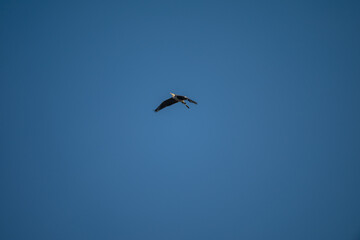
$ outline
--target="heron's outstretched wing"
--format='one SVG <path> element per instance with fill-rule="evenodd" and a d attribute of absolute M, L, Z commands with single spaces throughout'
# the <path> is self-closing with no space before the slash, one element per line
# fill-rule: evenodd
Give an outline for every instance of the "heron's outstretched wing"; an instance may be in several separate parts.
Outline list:
<path fill-rule="evenodd" d="M 161 103 L 155 110 L 155 112 L 157 112 L 164 108 L 173 104 L 177 102 L 175 99 L 171 98 L 170 98 L 166 100 Z"/>
<path fill-rule="evenodd" d="M 196 104 L 198 103 L 188 98 L 187 99 L 188 101 L 192 103 Z"/>

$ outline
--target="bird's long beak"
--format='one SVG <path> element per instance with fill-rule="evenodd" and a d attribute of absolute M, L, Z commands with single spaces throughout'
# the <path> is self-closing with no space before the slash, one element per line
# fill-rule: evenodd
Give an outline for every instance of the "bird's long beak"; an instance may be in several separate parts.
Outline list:
<path fill-rule="evenodd" d="M 175 94 L 170 92 L 170 93 L 174 98 Z"/>

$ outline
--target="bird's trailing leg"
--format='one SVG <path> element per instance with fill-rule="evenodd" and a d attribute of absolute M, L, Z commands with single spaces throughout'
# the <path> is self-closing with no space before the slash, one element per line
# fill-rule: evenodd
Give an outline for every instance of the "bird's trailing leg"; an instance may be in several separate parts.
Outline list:
<path fill-rule="evenodd" d="M 184 102 L 181 102 L 186 106 L 189 110 L 189 106 Z"/>

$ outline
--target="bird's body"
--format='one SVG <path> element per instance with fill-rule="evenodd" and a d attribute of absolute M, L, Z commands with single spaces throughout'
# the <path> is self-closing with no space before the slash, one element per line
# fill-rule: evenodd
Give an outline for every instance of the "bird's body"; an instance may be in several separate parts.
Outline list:
<path fill-rule="evenodd" d="M 190 107 L 186 104 L 185 100 L 187 100 L 192 103 L 196 104 L 198 103 L 190 99 L 185 96 L 177 95 L 173 93 L 169 93 L 173 96 L 172 97 L 162 102 L 155 110 L 155 112 L 157 112 L 166 107 L 176 103 L 179 102 L 183 103 L 188 109 Z"/>

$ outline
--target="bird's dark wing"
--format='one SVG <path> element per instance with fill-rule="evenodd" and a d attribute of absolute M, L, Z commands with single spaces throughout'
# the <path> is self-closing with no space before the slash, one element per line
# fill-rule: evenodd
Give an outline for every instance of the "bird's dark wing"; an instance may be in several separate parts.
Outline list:
<path fill-rule="evenodd" d="M 164 108 L 173 104 L 177 102 L 175 99 L 171 98 L 170 98 L 166 100 L 161 103 L 157 108 L 156 110 L 155 108 L 155 112 L 157 112 Z"/>
<path fill-rule="evenodd" d="M 192 103 L 196 104 L 198 103 L 188 98 L 187 99 L 188 101 Z"/>

